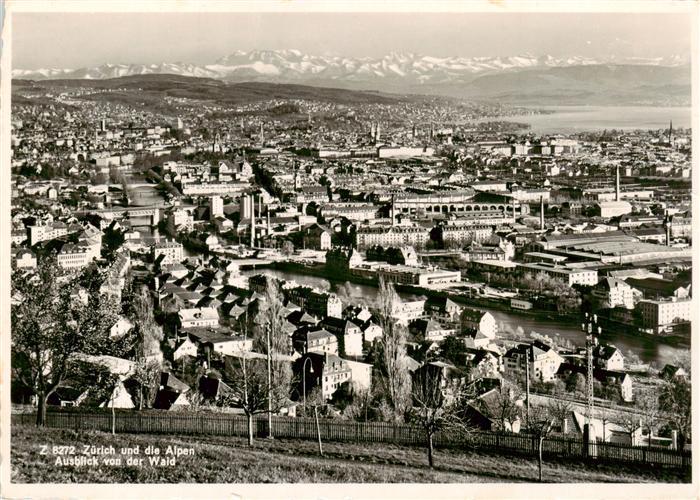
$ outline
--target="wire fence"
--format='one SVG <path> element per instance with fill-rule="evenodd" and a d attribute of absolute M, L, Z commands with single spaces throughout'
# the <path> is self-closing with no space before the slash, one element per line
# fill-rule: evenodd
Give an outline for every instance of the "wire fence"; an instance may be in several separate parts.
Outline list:
<path fill-rule="evenodd" d="M 328 419 L 319 419 L 317 428 L 315 419 L 273 416 L 272 421 L 272 435 L 278 438 L 301 439 L 317 439 L 319 433 L 323 441 L 359 443 L 381 443 L 416 446 L 426 446 L 426 435 L 419 426 L 378 422 L 364 422 Z M 171 413 L 151 411 L 117 411 L 114 417 L 115 432 L 158 434 L 224 436 L 248 436 L 248 419 L 243 415 L 220 413 Z M 645 464 L 657 467 L 691 469 L 691 451 L 601 442 L 587 443 L 580 439 L 552 436 L 543 440 L 543 456 L 585 461 Z M 528 434 L 462 430 L 445 430 L 434 434 L 434 447 L 484 451 L 501 454 L 536 456 L 538 452 L 538 437 Z M 111 412 L 48 411 L 45 426 L 52 428 L 111 432 L 113 423 Z M 270 434 L 267 416 L 255 416 L 252 422 L 253 436 L 264 437 Z M 12 414 L 12 425 L 25 426 L 36 424 L 36 413 L 25 413 Z"/>

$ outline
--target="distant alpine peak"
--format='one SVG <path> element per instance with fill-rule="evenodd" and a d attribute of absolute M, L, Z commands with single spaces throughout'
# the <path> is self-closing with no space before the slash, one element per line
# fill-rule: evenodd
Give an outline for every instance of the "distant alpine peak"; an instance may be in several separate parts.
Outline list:
<path fill-rule="evenodd" d="M 12 71 L 13 78 L 30 79 L 102 79 L 145 74 L 175 74 L 184 76 L 205 77 L 233 81 L 252 80 L 256 79 L 301 82 L 310 80 L 368 82 L 393 81 L 407 83 L 440 83 L 465 81 L 480 75 L 523 70 L 606 64 L 622 64 L 664 66 L 680 66 L 689 64 L 689 58 L 676 55 L 665 57 L 638 57 L 618 58 L 611 56 L 604 59 L 598 59 L 581 56 L 556 57 L 548 54 L 538 56 L 528 53 L 506 56 L 481 56 L 475 57 L 422 55 L 409 52 L 393 51 L 380 57 L 348 57 L 340 55 L 318 55 L 308 54 L 296 49 L 257 49 L 248 51 L 238 50 L 217 60 L 214 64 L 201 65 L 189 63 L 116 64 L 108 63 L 91 68 L 65 69 L 54 68 L 26 70 L 16 69 Z"/>

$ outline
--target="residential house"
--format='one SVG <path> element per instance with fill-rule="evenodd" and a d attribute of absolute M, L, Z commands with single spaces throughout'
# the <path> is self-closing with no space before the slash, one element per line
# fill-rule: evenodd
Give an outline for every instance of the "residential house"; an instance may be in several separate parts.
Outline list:
<path fill-rule="evenodd" d="M 499 378 L 503 368 L 502 357 L 496 352 L 484 349 L 469 349 L 467 353 L 467 364 L 470 368 L 471 378 L 474 380 L 486 378 Z"/>
<path fill-rule="evenodd" d="M 477 330 L 490 339 L 495 339 L 497 334 L 497 326 L 495 318 L 490 312 L 485 312 L 473 309 L 466 308 L 461 314 L 461 325 L 463 331 L 470 330 Z"/>
<path fill-rule="evenodd" d="M 219 326 L 219 318 L 218 311 L 213 308 L 208 308 L 190 308 L 180 309 L 178 312 L 178 317 L 181 328 L 185 329 L 201 327 L 208 327 L 215 328 Z"/>
<path fill-rule="evenodd" d="M 373 365 L 371 364 L 349 360 L 345 360 L 351 371 L 351 378 L 352 384 L 355 388 L 355 390 L 362 392 L 367 392 L 371 391 L 372 375 Z"/>
<path fill-rule="evenodd" d="M 33 269 L 37 267 L 37 259 L 35 254 L 31 250 L 23 248 L 18 249 L 12 248 L 12 264 L 15 269 Z"/>
<path fill-rule="evenodd" d="M 598 368 L 594 368 L 593 373 L 594 378 L 604 386 L 611 386 L 616 388 L 622 400 L 626 402 L 633 402 L 633 384 L 632 377 L 625 372 Z M 561 363 L 557 371 L 557 377 L 564 380 L 575 374 L 587 375 L 587 366 L 579 365 L 568 363 Z"/>
<path fill-rule="evenodd" d="M 606 370 L 619 371 L 624 371 L 624 357 L 620 349 L 616 348 L 614 345 L 598 344 L 593 349 L 593 358 L 595 366 Z"/>
<path fill-rule="evenodd" d="M 600 301 L 602 307 L 607 308 L 623 307 L 629 309 L 633 309 L 635 304 L 641 297 L 641 293 L 635 289 L 623 280 L 611 277 L 603 277 L 591 291 L 592 295 Z"/>
<path fill-rule="evenodd" d="M 199 392 L 202 398 L 203 402 L 207 403 L 216 404 L 221 397 L 225 397 L 232 393 L 232 389 L 222 380 L 210 375 L 206 375 L 199 379 Z"/>
<path fill-rule="evenodd" d="M 310 331 L 306 328 L 302 328 L 293 335 L 293 340 L 296 351 L 302 354 L 309 352 L 326 353 L 338 355 L 338 339 L 336 336 L 324 329 Z"/>
<path fill-rule="evenodd" d="M 220 355 L 232 355 L 237 352 L 247 351 L 251 351 L 253 347 L 253 339 L 245 337 L 241 335 L 227 335 L 222 332 L 200 327 L 196 328 L 189 328 L 184 330 L 193 342 L 197 344 L 200 351 L 212 353 L 216 353 Z"/>
<path fill-rule="evenodd" d="M 184 252 L 182 244 L 174 241 L 163 241 L 165 242 L 160 242 L 155 245 L 153 250 L 154 254 L 154 259 L 157 260 L 162 257 L 159 264 L 164 265 L 179 263 L 184 259 Z"/>
<path fill-rule="evenodd" d="M 308 249 L 318 250 L 322 251 L 331 249 L 331 231 L 326 227 L 316 223 L 303 230 L 304 247 Z"/>
<path fill-rule="evenodd" d="M 154 408 L 165 410 L 172 410 L 184 408 L 191 406 L 186 394 L 191 390 L 189 386 L 175 377 L 172 373 L 166 372 L 162 372 L 159 388 L 154 403 Z"/>
<path fill-rule="evenodd" d="M 382 337 L 383 333 L 383 328 L 372 320 L 366 320 L 361 326 L 363 333 L 363 342 L 369 344 L 374 343 L 375 340 Z"/>
<path fill-rule="evenodd" d="M 445 297 L 431 297 L 426 300 L 424 306 L 426 314 L 442 322 L 453 322 L 458 321 L 463 308 L 450 299 Z"/>
<path fill-rule="evenodd" d="M 333 394 L 343 383 L 351 381 L 353 372 L 347 361 L 333 354 L 309 352 L 303 355 L 295 364 L 295 373 L 300 373 L 308 358 L 311 365 L 306 371 L 306 393 L 308 394 L 313 387 L 320 386 L 323 398 L 327 400 L 331 398 Z"/>
<path fill-rule="evenodd" d="M 188 335 L 174 342 L 173 349 L 173 360 L 177 361 L 185 356 L 196 358 L 198 353 L 198 348 L 197 344 L 190 339 Z"/>
<path fill-rule="evenodd" d="M 455 329 L 444 325 L 433 319 L 418 319 L 413 321 L 409 325 L 409 332 L 418 339 L 428 341 L 439 342 L 443 340 L 448 336 L 454 335 L 457 333 Z"/>
<path fill-rule="evenodd" d="M 519 433 L 521 426 L 521 418 L 523 402 L 513 394 L 509 392 L 507 388 L 500 386 L 492 389 L 482 394 L 469 403 L 467 407 L 466 416 L 470 423 L 481 430 L 492 431 L 502 430 L 508 432 Z M 509 400 L 513 403 L 504 404 L 502 403 Z"/>
<path fill-rule="evenodd" d="M 504 366 L 505 372 L 511 374 L 518 379 L 523 380 L 526 373 L 527 365 L 529 365 L 529 375 L 532 380 L 537 380 L 543 382 L 550 382 L 556 378 L 560 366 L 563 362 L 563 358 L 550 346 L 540 341 L 535 341 L 530 344 L 521 344 L 508 350 L 504 356 Z"/>
<path fill-rule="evenodd" d="M 348 320 L 332 317 L 326 317 L 318 324 L 323 328 L 337 337 L 339 350 L 341 356 L 362 356 L 363 350 L 363 333 L 360 327 L 354 323 Z"/>

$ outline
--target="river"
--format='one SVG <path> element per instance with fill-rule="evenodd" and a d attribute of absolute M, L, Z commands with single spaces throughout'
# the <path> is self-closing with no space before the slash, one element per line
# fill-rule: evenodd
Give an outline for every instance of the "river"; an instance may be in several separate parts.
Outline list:
<path fill-rule="evenodd" d="M 509 332 L 521 327 L 527 335 L 534 332 L 570 341 L 574 345 L 583 346 L 586 338 L 577 325 L 554 319 L 534 317 L 516 313 L 490 309 L 486 306 L 479 309 L 489 310 L 494 316 L 501 331 Z M 286 271 L 267 269 L 259 270 L 245 270 L 241 273 L 248 276 L 262 273 L 268 274 L 287 281 L 292 280 L 302 285 L 311 286 L 327 291 L 336 292 L 345 303 L 352 303 L 371 305 L 375 300 L 378 292 L 376 287 L 348 282 L 342 283 L 333 283 L 323 278 Z M 632 352 L 645 362 L 654 362 L 661 368 L 668 363 L 673 363 L 676 356 L 686 350 L 681 348 L 660 343 L 651 338 L 645 338 L 619 333 L 611 333 L 603 331 L 603 339 L 606 343 L 613 344 L 625 353 Z M 407 299 L 418 298 L 414 295 L 399 292 L 402 298 Z"/>
<path fill-rule="evenodd" d="M 517 115 L 499 118 L 504 121 L 516 122 L 529 124 L 531 128 L 522 132 L 540 134 L 566 134 L 580 132 L 609 130 L 613 129 L 622 130 L 654 130 L 667 128 L 672 119 L 674 128 L 691 128 L 691 108 L 687 107 L 612 106 L 540 106 L 537 108 L 552 112 L 548 114 L 537 114 Z M 475 122 L 492 121 L 495 118 L 483 118 Z"/>

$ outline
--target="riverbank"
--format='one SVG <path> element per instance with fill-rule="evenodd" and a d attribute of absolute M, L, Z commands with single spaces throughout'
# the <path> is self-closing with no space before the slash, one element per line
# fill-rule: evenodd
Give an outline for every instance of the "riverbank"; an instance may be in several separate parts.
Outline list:
<path fill-rule="evenodd" d="M 566 316 L 544 311 L 526 311 L 511 309 L 508 302 L 485 299 L 478 297 L 472 298 L 454 295 L 447 295 L 452 300 L 466 306 L 489 312 L 494 315 L 498 326 L 504 336 L 515 339 L 516 332 L 523 332 L 528 339 L 531 332 L 547 336 L 562 344 L 582 347 L 585 343 L 585 336 L 580 327 L 580 317 L 576 314 Z M 266 272 L 280 279 L 297 281 L 301 284 L 339 293 L 342 299 L 359 304 L 371 304 L 376 298 L 378 289 L 376 280 L 329 273 L 323 265 L 309 266 L 285 262 L 262 265 L 243 271 L 246 276 Z M 636 355 L 643 363 L 652 363 L 660 368 L 669 363 L 673 364 L 679 355 L 687 352 L 687 348 L 666 338 L 629 331 L 629 325 L 611 325 L 604 325 L 601 340 L 622 350 L 626 357 L 628 353 Z M 429 290 L 404 285 L 400 285 L 396 288 L 401 297 L 408 300 L 419 297 L 446 296 L 445 292 Z"/>
<path fill-rule="evenodd" d="M 487 310 L 497 310 L 527 317 L 547 319 L 551 319 L 572 324 L 579 324 L 579 315 L 575 313 L 569 314 L 562 314 L 547 310 L 523 310 L 511 308 L 509 301 L 479 297 L 469 297 L 465 295 L 448 291 L 434 290 L 417 286 L 402 284 L 395 284 L 395 288 L 399 294 L 418 296 L 423 296 L 427 298 L 448 298 L 453 301 L 476 309 Z M 378 280 L 354 275 L 347 273 L 340 275 L 329 272 L 324 265 L 308 266 L 292 262 L 274 262 L 264 267 L 284 272 L 302 274 L 322 278 L 332 283 L 339 284 L 349 282 L 355 284 L 378 288 Z"/>

